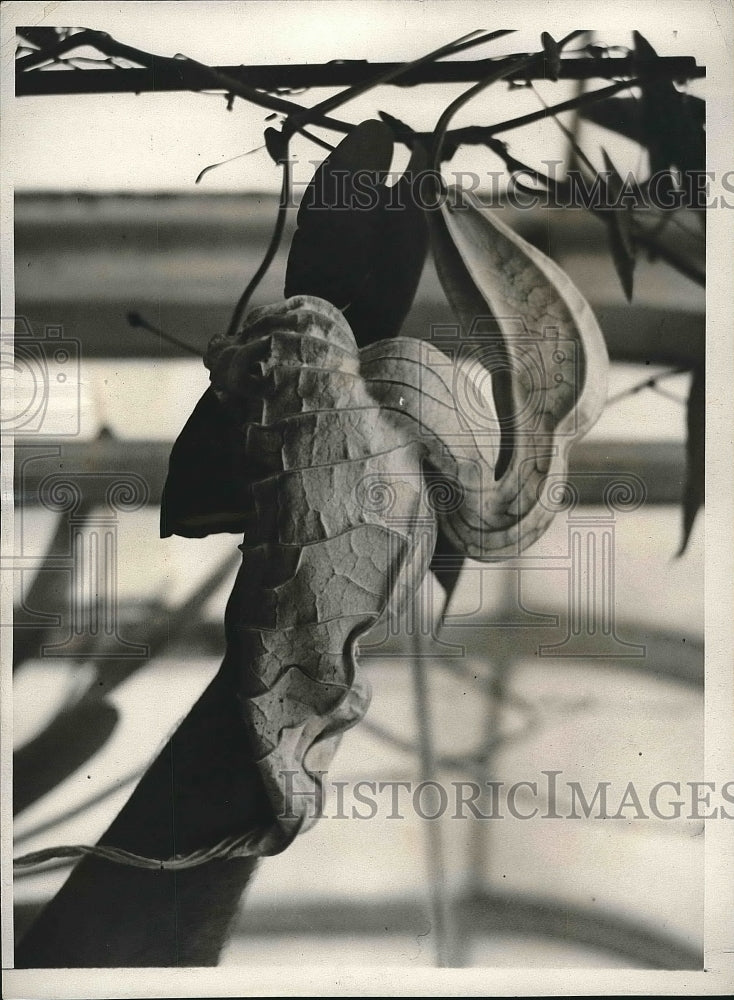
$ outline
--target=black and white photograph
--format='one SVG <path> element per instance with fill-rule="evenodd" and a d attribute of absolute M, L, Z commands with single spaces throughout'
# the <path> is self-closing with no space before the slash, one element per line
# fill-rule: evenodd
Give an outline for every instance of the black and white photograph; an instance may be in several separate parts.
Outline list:
<path fill-rule="evenodd" d="M 2 950 L 6 997 L 729 995 L 734 991 L 734 438 L 734 158 L 734 12 L 730 0 L 661 0 L 653 5 L 442 0 L 216 0 L 120 2 L 4 3 L 0 9 L 2 296 Z"/>

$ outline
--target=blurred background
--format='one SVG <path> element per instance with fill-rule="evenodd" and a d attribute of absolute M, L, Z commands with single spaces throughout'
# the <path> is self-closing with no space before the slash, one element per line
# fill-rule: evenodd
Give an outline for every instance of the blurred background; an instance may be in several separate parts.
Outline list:
<path fill-rule="evenodd" d="M 16 334 L 15 447 L 14 854 L 97 839 L 125 802 L 140 775 L 216 672 L 223 653 L 223 612 L 238 562 L 235 536 L 158 539 L 158 505 L 171 445 L 209 380 L 201 361 L 125 320 L 130 309 L 202 352 L 211 336 L 225 328 L 235 301 L 262 258 L 276 216 L 279 175 L 262 144 L 265 112 L 239 101 L 229 113 L 221 96 L 187 93 L 18 98 L 13 109 Z M 418 780 L 415 653 L 427 682 L 432 736 L 441 780 L 542 781 L 547 769 L 590 790 L 607 781 L 615 810 L 630 780 L 644 797 L 657 782 L 703 779 L 703 526 L 700 514 L 680 559 L 690 373 L 685 369 L 650 388 L 638 386 L 702 354 L 706 297 L 700 285 L 660 260 L 638 259 L 632 304 L 622 292 L 601 222 L 581 209 L 502 210 L 505 221 L 561 264 L 595 308 L 612 356 L 608 404 L 600 421 L 574 452 L 571 470 L 581 488 L 581 507 L 560 513 L 548 533 L 520 559 L 499 566 L 468 565 L 442 621 L 440 588 L 427 581 L 422 603 L 435 617 L 432 636 L 368 636 L 361 665 L 374 690 L 368 718 L 345 738 L 329 775 L 332 780 Z M 250 888 L 223 963 L 429 965 L 436 961 L 435 906 L 445 907 L 452 966 L 701 968 L 703 956 L 703 820 L 635 818 L 633 808 L 618 818 L 422 822 L 410 809 L 402 821 L 325 819 L 282 855 L 264 863 Z M 213 64 L 411 59 L 486 22 L 472 4 L 188 4 L 185 20 L 166 2 L 121 13 L 114 5 L 66 4 L 62 19 L 106 30 L 122 41 L 169 56 L 178 50 Z M 580 522 L 613 540 L 613 636 L 585 633 L 583 649 L 568 647 L 573 570 L 569 538 Z M 460 87 L 443 85 L 406 89 L 382 87 L 346 106 L 355 123 L 383 109 L 417 128 L 430 128 Z M 456 125 L 513 118 L 578 93 L 578 83 L 561 81 L 524 89 L 494 88 L 464 110 Z M 646 152 L 637 143 L 568 115 L 562 120 L 600 169 L 602 144 L 621 171 L 646 172 Z M 689 55 L 705 66 L 708 43 L 702 26 L 682 16 L 643 30 L 660 55 Z M 70 868 L 62 864 L 15 877 L 16 935 L 62 884 Z M 519 159 L 569 162 L 568 140 L 552 120 L 512 132 L 511 150 Z M 404 334 L 422 337 L 453 318 L 429 260 Z M 256 294 L 255 305 L 279 299 L 295 213 L 290 213 L 280 253 Z M 543 23 L 489 46 L 484 55 L 536 49 L 540 29 L 562 35 L 569 27 Z M 502 171 L 501 161 L 482 148 L 460 151 L 446 170 Z M 296 182 L 305 185 L 324 152 L 297 139 Z M 703 261 L 703 236 L 697 219 L 683 215 L 678 239 Z M 604 505 L 603 486 L 635 483 L 636 502 Z M 629 29 L 588 33 L 596 44 L 631 46 Z M 193 184 L 203 166 L 233 159 Z M 311 104 L 333 90 L 293 97 Z M 685 89 L 703 97 L 704 80 Z"/>

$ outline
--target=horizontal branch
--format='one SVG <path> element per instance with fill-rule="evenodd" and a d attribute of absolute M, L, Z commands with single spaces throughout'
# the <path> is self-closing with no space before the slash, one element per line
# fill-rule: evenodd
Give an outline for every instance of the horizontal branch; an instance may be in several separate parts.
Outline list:
<path fill-rule="evenodd" d="M 137 69 L 81 69 L 49 72 L 40 68 L 16 72 L 16 96 L 28 96 L 97 93 L 135 93 L 213 90 L 211 76 L 195 67 L 184 71 L 185 61 L 156 58 L 153 66 Z M 401 63 L 373 63 L 366 60 L 339 60 L 323 64 L 302 64 L 211 67 L 214 72 L 231 78 L 241 85 L 268 91 L 283 89 L 320 88 L 358 85 L 399 69 Z M 707 71 L 692 57 L 662 57 L 652 60 L 630 56 L 617 58 L 567 58 L 561 60 L 558 78 L 568 80 L 614 79 L 637 76 L 683 81 L 704 78 Z M 421 66 L 389 82 L 391 86 L 407 87 L 422 84 L 472 83 L 483 78 L 499 67 L 501 60 L 483 59 L 433 63 Z M 539 60 L 530 69 L 510 74 L 507 79 L 514 82 L 545 79 L 548 75 L 545 60 Z"/>

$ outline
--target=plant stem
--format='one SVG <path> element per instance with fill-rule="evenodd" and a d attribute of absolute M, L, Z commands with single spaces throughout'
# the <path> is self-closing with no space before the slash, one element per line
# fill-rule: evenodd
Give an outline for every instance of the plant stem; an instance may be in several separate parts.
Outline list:
<path fill-rule="evenodd" d="M 436 952 L 436 966 L 443 968 L 450 967 L 454 964 L 452 960 L 454 936 L 452 929 L 452 913 L 446 882 L 446 868 L 444 844 L 440 819 L 423 819 L 425 834 L 432 931 Z M 411 667 L 417 719 L 421 782 L 435 782 L 438 774 L 433 739 L 426 671 L 427 665 L 422 649 L 421 634 L 421 594 L 423 590 L 422 585 L 414 595 L 414 640 Z"/>
<path fill-rule="evenodd" d="M 83 93 L 133 93 L 192 90 L 182 75 L 180 61 L 151 55 L 127 46 L 126 51 L 138 55 L 126 57 L 145 65 L 143 69 L 91 70 L 50 74 L 33 68 L 56 57 L 51 51 L 33 52 L 16 60 L 17 96 Z M 294 89 L 359 85 L 379 75 L 390 73 L 404 64 L 398 63 L 371 63 L 364 60 L 345 60 L 322 64 L 300 64 L 210 67 L 216 72 L 236 82 L 259 90 L 264 100 L 275 96 L 262 92 L 282 88 Z M 689 80 L 705 78 L 706 70 L 690 57 L 661 57 L 654 61 L 626 57 L 602 59 L 568 57 L 560 60 L 559 80 L 614 79 L 623 76 L 641 75 L 672 80 Z M 471 83 L 487 75 L 498 63 L 497 58 L 436 63 L 411 70 L 392 84 L 396 86 L 413 86 L 425 84 Z M 511 74 L 510 80 L 545 79 L 545 67 L 539 62 L 525 74 Z M 97 46 L 97 40 L 85 40 L 80 32 L 65 41 L 63 52 L 84 44 Z M 149 63 L 155 59 L 155 76 Z M 61 52 L 60 45 L 53 52 Z"/>
<path fill-rule="evenodd" d="M 182 872 L 142 870 L 87 857 L 77 865 L 60 891 L 41 913 L 15 952 L 16 968 L 215 966 L 243 891 L 257 864 L 253 857 L 214 862 Z M 100 842 L 151 856 L 168 857 L 214 843 L 224 836 L 271 822 L 267 798 L 256 767 L 249 756 L 231 678 L 220 671 L 150 768 Z"/>
<path fill-rule="evenodd" d="M 252 296 L 257 287 L 269 268 L 276 255 L 281 242 L 288 207 L 290 200 L 290 163 L 287 157 L 281 161 L 282 177 L 281 196 L 278 207 L 275 224 L 271 239 L 263 259 L 255 274 L 246 287 L 235 307 L 227 331 L 227 337 L 233 337 L 237 334 Z"/>

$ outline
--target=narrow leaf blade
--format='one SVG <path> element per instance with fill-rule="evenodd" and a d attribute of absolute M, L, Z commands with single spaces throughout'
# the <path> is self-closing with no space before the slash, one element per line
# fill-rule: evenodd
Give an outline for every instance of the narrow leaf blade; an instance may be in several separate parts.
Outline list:
<path fill-rule="evenodd" d="M 634 275 L 636 260 L 636 249 L 632 233 L 632 213 L 629 207 L 621 205 L 607 211 L 604 217 L 606 222 L 612 259 L 627 300 L 631 301 L 633 295 Z M 624 182 L 606 150 L 602 148 L 602 153 L 609 178 L 607 183 L 613 205 L 622 195 Z"/>
<path fill-rule="evenodd" d="M 703 364 L 693 371 L 687 406 L 687 440 L 686 444 L 687 466 L 683 502 L 682 542 L 677 555 L 682 556 L 687 548 L 698 511 L 704 503 L 705 487 L 705 370 Z"/>

